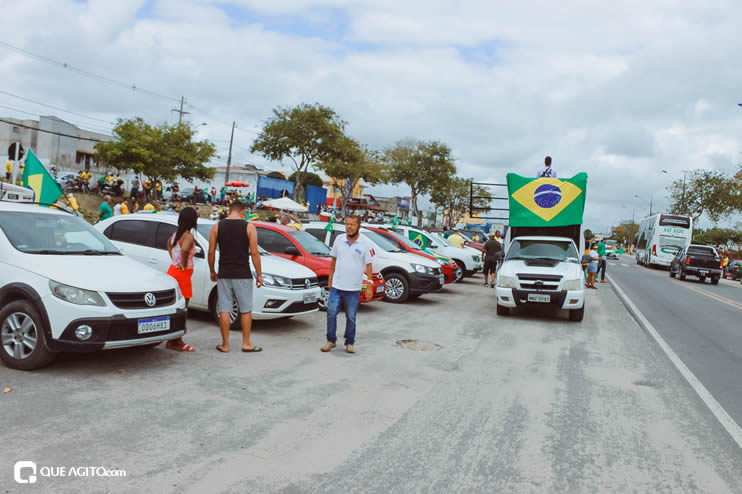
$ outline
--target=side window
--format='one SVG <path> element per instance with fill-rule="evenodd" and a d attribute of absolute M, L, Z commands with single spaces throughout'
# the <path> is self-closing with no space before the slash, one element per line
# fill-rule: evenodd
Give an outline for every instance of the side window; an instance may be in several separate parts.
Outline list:
<path fill-rule="evenodd" d="M 326 230 L 322 229 L 317 229 L 314 228 L 310 229 L 305 229 L 305 231 L 324 243 L 326 238 Z"/>
<path fill-rule="evenodd" d="M 113 240 L 113 234 L 116 223 L 114 222 L 105 229 L 103 233 L 109 240 Z"/>
<path fill-rule="evenodd" d="M 265 228 L 258 228 L 258 245 L 269 252 L 274 253 L 284 254 L 286 248 L 294 245 L 291 241 L 278 232 Z"/>
<path fill-rule="evenodd" d="M 167 246 L 169 238 L 177 231 L 177 227 L 173 225 L 165 223 L 158 223 L 155 241 L 155 248 L 165 250 L 167 250 Z"/>
<path fill-rule="evenodd" d="M 334 231 L 331 233 L 330 246 L 334 245 L 336 238 L 344 233 L 345 232 Z"/>
<path fill-rule="evenodd" d="M 111 240 L 117 241 L 150 247 L 154 247 L 155 241 L 155 234 L 157 223 L 152 221 L 132 220 L 123 220 L 117 222 L 112 232 Z"/>

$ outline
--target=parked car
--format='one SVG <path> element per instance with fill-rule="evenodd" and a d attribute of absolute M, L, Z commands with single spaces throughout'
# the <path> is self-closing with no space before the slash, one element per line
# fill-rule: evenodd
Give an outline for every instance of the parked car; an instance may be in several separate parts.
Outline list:
<path fill-rule="evenodd" d="M 35 369 L 50 363 L 58 352 L 88 352 L 126 347 L 156 345 L 164 341 L 181 337 L 185 332 L 185 301 L 174 279 L 123 256 L 116 246 L 79 217 L 59 210 L 26 204 L 0 202 L 0 358 L 9 367 L 25 370 Z"/>
<path fill-rule="evenodd" d="M 409 253 L 389 242 L 379 233 L 371 231 L 366 228 L 361 228 L 360 233 L 370 241 L 373 247 L 373 268 L 381 273 L 385 281 L 385 301 L 396 303 L 404 302 L 409 298 L 415 298 L 423 294 L 440 290 L 445 280 L 439 264 L 433 261 Z M 335 224 L 332 232 L 325 231 L 326 223 L 318 222 L 311 222 L 303 226 L 305 230 L 323 242 L 328 246 L 332 245 L 337 237 L 345 232 L 345 224 Z"/>
<path fill-rule="evenodd" d="M 368 225 L 363 225 L 370 230 L 382 234 L 388 240 L 393 243 L 397 247 L 413 254 L 419 255 L 437 262 L 440 266 L 445 278 L 445 284 L 455 282 L 461 279 L 463 273 L 456 263 L 449 258 L 438 256 L 429 252 L 424 251 L 410 240 L 395 231 Z"/>
<path fill-rule="evenodd" d="M 692 244 L 687 247 L 680 249 L 671 261 L 669 274 L 671 278 L 679 277 L 680 280 L 685 280 L 687 275 L 696 276 L 701 282 L 705 282 L 706 278 L 710 278 L 712 284 L 718 284 L 723 272 L 723 262 L 717 251 L 713 247 L 701 245 L 694 245 Z"/>
<path fill-rule="evenodd" d="M 738 280 L 742 278 L 742 261 L 738 260 L 730 260 L 728 264 L 724 270 L 724 277 L 729 278 L 733 280 Z"/>
<path fill-rule="evenodd" d="M 318 279 L 319 286 L 322 291 L 319 306 L 320 310 L 326 310 L 329 292 L 327 287 L 331 261 L 330 250 L 324 243 L 305 231 L 282 225 L 278 223 L 264 222 L 251 222 L 256 228 L 258 232 L 258 243 L 260 247 L 273 254 L 298 263 L 308 268 L 314 272 Z M 362 303 L 382 300 L 385 295 L 384 277 L 378 272 L 374 272 L 373 287 L 373 297 L 369 300 L 366 296 L 365 286 L 361 292 L 360 299 Z M 364 273 L 364 284 L 369 281 Z"/>
<path fill-rule="evenodd" d="M 464 240 L 464 245 L 467 247 L 473 248 L 482 252 L 484 251 L 483 244 L 485 242 L 477 242 L 473 241 L 472 237 L 466 232 L 462 230 L 456 230 Z M 434 233 L 445 238 L 445 232 L 441 229 L 430 229 L 429 232 Z"/>
<path fill-rule="evenodd" d="M 263 276 L 263 287 L 253 289 L 253 319 L 277 319 L 310 313 L 318 310 L 321 293 L 316 275 L 306 267 L 270 254 L 261 248 L 261 261 Z M 126 255 L 165 274 L 171 263 L 167 249 L 167 241 L 177 229 L 178 214 L 164 213 L 145 213 L 115 216 L 97 224 L 96 228 L 108 238 Z M 194 259 L 193 294 L 189 307 L 198 310 L 209 311 L 218 323 L 216 283 L 211 281 L 207 258 L 210 231 L 215 222 L 199 218 L 197 229 L 194 233 L 196 244 L 196 254 Z M 236 303 L 231 314 L 232 329 L 239 329 L 240 325 Z"/>
<path fill-rule="evenodd" d="M 405 225 L 397 225 L 396 230 L 404 234 L 411 240 L 425 249 L 440 255 L 448 257 L 454 260 L 461 269 L 464 277 L 471 276 L 483 268 L 482 256 L 479 250 L 467 247 L 460 248 L 452 245 L 443 238 L 442 236 L 409 226 Z M 389 229 L 392 225 L 384 225 Z"/>

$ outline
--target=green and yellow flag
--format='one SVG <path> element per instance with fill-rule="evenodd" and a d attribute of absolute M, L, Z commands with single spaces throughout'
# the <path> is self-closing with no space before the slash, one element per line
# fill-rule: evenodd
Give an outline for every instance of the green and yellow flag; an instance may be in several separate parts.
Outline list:
<path fill-rule="evenodd" d="M 251 212 L 248 217 L 248 220 L 251 221 L 257 221 L 260 219 L 259 215 L 255 212 Z"/>
<path fill-rule="evenodd" d="M 410 230 L 408 234 L 409 239 L 419 247 L 423 250 L 427 249 L 428 243 L 428 239 L 420 233 Z"/>
<path fill-rule="evenodd" d="M 587 174 L 582 172 L 569 179 L 561 179 L 544 177 L 538 178 L 523 177 L 512 173 L 507 174 L 507 181 L 509 200 L 509 225 L 516 227 L 539 227 L 575 225 L 582 223 L 586 194 Z"/>
<path fill-rule="evenodd" d="M 334 222 L 335 224 L 335 217 L 333 214 L 330 219 L 328 223 L 324 228 L 326 231 L 333 232 L 334 227 L 333 226 Z"/>
<path fill-rule="evenodd" d="M 27 188 L 31 188 L 35 194 L 35 201 L 44 204 L 54 204 L 64 193 L 60 186 L 49 173 L 33 152 L 29 148 L 25 161 L 25 165 L 22 177 L 23 183 Z"/>

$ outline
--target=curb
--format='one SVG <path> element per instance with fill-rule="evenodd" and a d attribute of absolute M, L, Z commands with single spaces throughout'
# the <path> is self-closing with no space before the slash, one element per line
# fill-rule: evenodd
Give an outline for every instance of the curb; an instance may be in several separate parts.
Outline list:
<path fill-rule="evenodd" d="M 742 450 L 742 429 L 730 416 L 692 372 L 688 368 L 631 300 L 616 282 L 611 278 L 610 283 L 619 299 L 646 334 L 652 338 L 712 413 L 721 425 L 736 443 L 738 447 Z"/>

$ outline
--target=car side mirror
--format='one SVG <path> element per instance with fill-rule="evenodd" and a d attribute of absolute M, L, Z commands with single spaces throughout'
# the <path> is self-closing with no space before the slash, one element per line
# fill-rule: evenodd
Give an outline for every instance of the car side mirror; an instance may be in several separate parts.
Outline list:
<path fill-rule="evenodd" d="M 300 256 L 300 252 L 299 251 L 296 247 L 292 245 L 293 246 L 288 246 L 284 249 L 284 253 L 288 255 L 295 256 Z"/>

